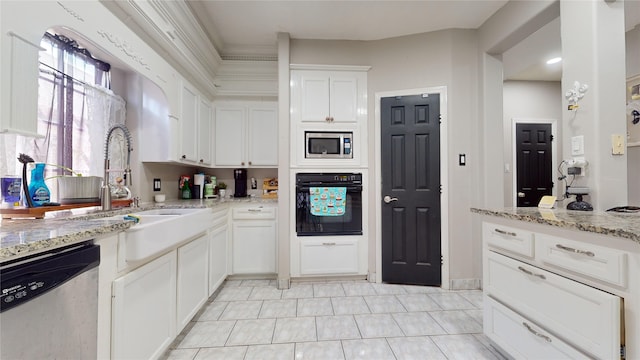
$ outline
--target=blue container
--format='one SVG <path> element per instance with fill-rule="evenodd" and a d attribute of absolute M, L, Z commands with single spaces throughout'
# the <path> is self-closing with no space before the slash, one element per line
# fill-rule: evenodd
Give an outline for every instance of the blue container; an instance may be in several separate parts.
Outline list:
<path fill-rule="evenodd" d="M 29 192 L 29 196 L 31 197 L 34 207 L 43 206 L 44 203 L 50 202 L 50 192 L 44 180 L 44 173 L 45 163 L 36 163 L 34 168 L 31 172 L 31 180 L 28 187 Z"/>
<path fill-rule="evenodd" d="M 22 179 L 18 176 L 3 176 L 1 179 L 2 202 L 6 204 L 14 205 L 20 201 L 21 189 L 21 181 Z"/>

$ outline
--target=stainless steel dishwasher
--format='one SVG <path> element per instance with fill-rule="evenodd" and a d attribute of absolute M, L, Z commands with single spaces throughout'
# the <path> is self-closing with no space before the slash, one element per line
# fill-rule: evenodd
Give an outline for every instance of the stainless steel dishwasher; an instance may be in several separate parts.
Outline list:
<path fill-rule="evenodd" d="M 97 355 L 98 266 L 100 261 L 100 247 L 89 242 L 55 250 L 28 258 L 0 264 L 0 359 L 95 359 Z"/>

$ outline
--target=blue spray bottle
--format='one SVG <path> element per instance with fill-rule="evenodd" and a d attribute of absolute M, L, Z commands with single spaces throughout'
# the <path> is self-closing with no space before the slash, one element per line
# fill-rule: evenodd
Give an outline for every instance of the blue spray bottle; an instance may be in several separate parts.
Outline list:
<path fill-rule="evenodd" d="M 30 196 L 35 207 L 43 206 L 44 203 L 50 202 L 50 192 L 44 180 L 44 173 L 45 163 L 36 163 L 34 168 L 31 172 L 31 180 L 28 188 Z"/>

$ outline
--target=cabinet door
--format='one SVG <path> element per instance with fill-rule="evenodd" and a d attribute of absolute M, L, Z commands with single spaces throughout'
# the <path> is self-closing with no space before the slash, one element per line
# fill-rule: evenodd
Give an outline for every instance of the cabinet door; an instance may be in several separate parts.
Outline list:
<path fill-rule="evenodd" d="M 198 134 L 198 163 L 204 165 L 211 165 L 212 139 L 212 121 L 211 106 L 208 100 L 201 98 L 199 102 L 199 111 Z"/>
<path fill-rule="evenodd" d="M 249 108 L 248 129 L 248 165 L 253 166 L 278 166 L 278 119 L 276 110 L 267 108 Z"/>
<path fill-rule="evenodd" d="M 334 274 L 354 274 L 358 272 L 358 241 L 353 239 L 347 240 L 339 240 L 303 239 L 300 245 L 300 274 L 305 275 Z"/>
<path fill-rule="evenodd" d="M 276 273 L 276 230 L 275 221 L 253 221 L 249 220 L 245 221 L 240 220 L 233 223 L 233 246 L 232 265 L 234 274 L 265 273 Z"/>
<path fill-rule="evenodd" d="M 197 145 L 196 132 L 198 101 L 198 95 L 194 88 L 193 89 L 189 83 L 184 82 L 182 86 L 181 103 L 181 115 L 180 119 L 181 123 L 181 152 L 180 157 L 182 160 L 193 161 L 197 161 Z"/>
<path fill-rule="evenodd" d="M 177 249 L 177 332 L 179 333 L 185 327 L 208 298 L 208 237 L 205 235 Z"/>
<path fill-rule="evenodd" d="M 214 131 L 215 135 L 215 164 L 218 166 L 245 166 L 245 156 L 244 151 L 245 147 L 244 136 L 245 109 L 242 107 L 220 107 L 215 109 L 215 127 Z"/>
<path fill-rule="evenodd" d="M 327 122 L 330 115 L 329 78 L 326 73 L 310 71 L 301 73 L 300 78 L 300 120 L 304 122 Z"/>
<path fill-rule="evenodd" d="M 332 122 L 357 122 L 358 116 L 357 110 L 358 106 L 358 87 L 357 78 L 351 75 L 341 74 L 336 74 L 331 76 L 330 81 L 330 116 Z"/>
<path fill-rule="evenodd" d="M 113 283 L 112 322 L 112 359 L 146 359 L 159 357 L 172 342 L 176 334 L 176 252 L 173 251 L 117 279 Z"/>
<path fill-rule="evenodd" d="M 225 225 L 212 231 L 209 235 L 210 239 L 209 254 L 209 295 L 212 295 L 222 283 L 225 279 L 227 275 L 227 241 L 228 227 Z"/>

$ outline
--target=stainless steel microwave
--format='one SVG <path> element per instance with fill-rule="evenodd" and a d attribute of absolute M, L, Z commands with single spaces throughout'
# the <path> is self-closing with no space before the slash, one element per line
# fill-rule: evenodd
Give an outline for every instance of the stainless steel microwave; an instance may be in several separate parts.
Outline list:
<path fill-rule="evenodd" d="M 347 159 L 353 158 L 352 148 L 353 136 L 353 132 L 332 132 L 310 131 L 305 131 L 305 157 L 308 158 Z"/>

